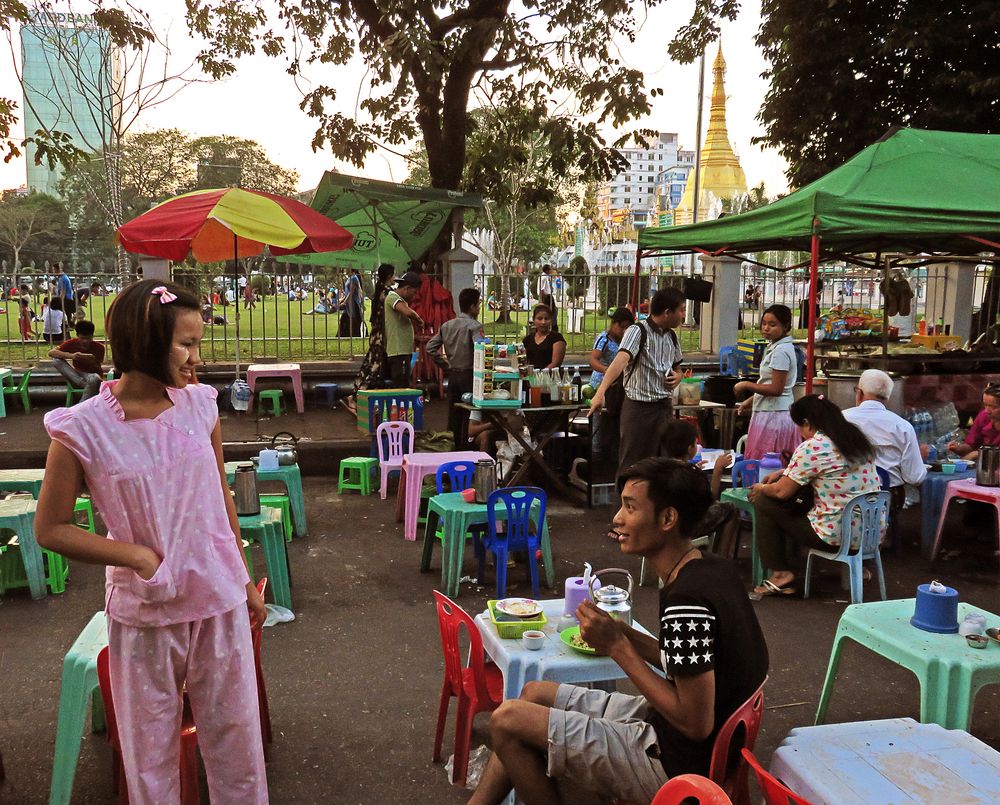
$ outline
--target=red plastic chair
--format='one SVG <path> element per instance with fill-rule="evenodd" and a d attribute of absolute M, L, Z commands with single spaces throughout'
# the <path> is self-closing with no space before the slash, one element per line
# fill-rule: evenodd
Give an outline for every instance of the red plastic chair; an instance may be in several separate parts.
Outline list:
<path fill-rule="evenodd" d="M 692 774 L 685 774 L 669 779 L 658 792 L 650 805 L 685 805 L 692 801 L 697 805 L 732 805 L 732 801 L 718 785 L 707 778 Z"/>
<path fill-rule="evenodd" d="M 742 749 L 753 749 L 760 727 L 763 710 L 763 689 L 767 679 L 759 688 L 723 725 L 715 738 L 708 776 L 721 787 L 736 805 L 749 805 L 748 767 L 741 754 Z"/>
<path fill-rule="evenodd" d="M 743 757 L 756 774 L 758 784 L 763 794 L 766 805 L 812 805 L 812 803 L 793 792 L 779 780 L 762 767 L 752 752 L 745 748 L 742 751 Z"/>
<path fill-rule="evenodd" d="M 444 730 L 451 698 L 455 696 L 458 700 L 454 748 L 453 785 L 464 786 L 466 782 L 470 744 L 474 717 L 477 713 L 494 711 L 503 700 L 503 681 L 501 671 L 494 665 L 485 663 L 482 639 L 474 620 L 461 607 L 435 589 L 435 597 L 445 663 L 445 673 L 442 685 L 434 744 L 433 761 L 440 762 Z M 462 664 L 460 633 L 463 625 L 468 632 L 470 643 L 468 667 Z"/>
<path fill-rule="evenodd" d="M 97 659 L 98 680 L 104 709 L 107 732 L 106 736 L 113 752 L 113 789 L 118 795 L 119 805 L 128 805 L 129 801 L 126 776 L 124 770 L 109 672 L 109 649 L 105 646 L 100 652 Z M 198 805 L 200 798 L 198 777 L 197 744 L 197 735 L 190 706 L 185 695 L 181 724 L 180 779 L 182 805 Z"/>

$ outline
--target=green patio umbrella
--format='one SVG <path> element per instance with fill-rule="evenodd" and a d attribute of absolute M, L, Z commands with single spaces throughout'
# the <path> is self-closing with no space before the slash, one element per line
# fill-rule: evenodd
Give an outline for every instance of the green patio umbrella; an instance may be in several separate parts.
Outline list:
<path fill-rule="evenodd" d="M 401 267 L 425 253 L 448 221 L 451 211 L 457 207 L 480 208 L 483 200 L 477 195 L 355 177 L 327 171 L 316 188 L 311 204 L 312 208 L 329 218 L 354 235 L 354 246 L 335 255 L 323 253 L 293 255 L 281 259 L 287 262 L 302 264 L 347 266 L 372 269 L 382 262 L 388 262 Z"/>

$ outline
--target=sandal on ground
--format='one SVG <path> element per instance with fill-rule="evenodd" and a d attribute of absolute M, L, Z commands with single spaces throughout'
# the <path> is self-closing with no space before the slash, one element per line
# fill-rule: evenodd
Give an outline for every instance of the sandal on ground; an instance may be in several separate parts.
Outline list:
<path fill-rule="evenodd" d="M 768 580 L 764 580 L 761 586 L 754 589 L 752 596 L 756 600 L 770 596 L 786 596 L 793 595 L 797 592 L 797 588 L 791 584 L 784 586 L 779 586 Z"/>

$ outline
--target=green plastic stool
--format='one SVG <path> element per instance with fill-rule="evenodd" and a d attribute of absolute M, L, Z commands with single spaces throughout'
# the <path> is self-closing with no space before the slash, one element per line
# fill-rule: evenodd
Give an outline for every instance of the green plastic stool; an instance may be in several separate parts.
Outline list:
<path fill-rule="evenodd" d="M 267 506 L 281 509 L 282 513 L 282 522 L 284 529 L 286 542 L 291 542 L 293 534 L 293 523 L 291 515 L 291 511 L 290 502 L 287 494 L 262 494 L 259 496 L 261 506 Z"/>
<path fill-rule="evenodd" d="M 269 406 L 270 410 L 269 413 L 273 416 L 280 416 L 284 413 L 283 396 L 283 392 L 279 389 L 266 389 L 258 392 L 260 410 L 265 411 Z M 265 405 L 266 402 L 270 405 Z"/>
<path fill-rule="evenodd" d="M 242 538 L 261 543 L 264 553 L 270 590 L 275 604 L 292 610 L 290 574 L 285 546 L 284 529 L 280 510 L 263 506 L 260 514 L 238 517 Z"/>
<path fill-rule="evenodd" d="M 340 464 L 338 486 L 338 495 L 345 490 L 353 490 L 358 491 L 363 495 L 370 495 L 372 491 L 372 474 L 378 465 L 378 459 L 370 457 L 350 457 L 341 460 Z M 357 480 L 352 479 L 356 472 Z"/>
<path fill-rule="evenodd" d="M 0 594 L 9 590 L 26 588 L 30 586 L 23 562 L 18 539 L 14 536 L 8 544 L 0 545 Z M 63 556 L 43 548 L 42 553 L 45 581 L 51 593 L 59 594 L 65 591 L 69 573 L 68 564 Z"/>
<path fill-rule="evenodd" d="M 757 541 L 756 526 L 753 503 L 748 499 L 749 489 L 745 488 L 731 488 L 723 490 L 720 496 L 720 501 L 731 504 L 741 511 L 747 513 L 751 519 L 752 529 L 752 583 L 754 587 L 760 586 L 763 582 L 765 575 L 765 571 L 759 554 Z"/>
<path fill-rule="evenodd" d="M 93 510 L 92 502 L 89 497 L 78 497 L 74 509 L 74 514 L 80 512 L 85 512 L 87 516 L 87 530 L 92 533 L 96 533 L 96 529 Z"/>
<path fill-rule="evenodd" d="M 91 700 L 92 730 L 97 733 L 106 727 L 97 674 L 97 655 L 108 643 L 107 625 L 104 611 L 94 614 L 65 656 L 62 673 L 54 757 L 49 801 L 50 805 L 68 805 L 71 800 L 72 789 L 80 751 L 81 739 L 86 717 L 87 701 Z"/>
<path fill-rule="evenodd" d="M 65 407 L 71 407 L 73 404 L 73 400 L 74 396 L 81 397 L 85 393 L 85 389 L 73 386 L 71 383 L 67 382 L 66 387 Z"/>
<path fill-rule="evenodd" d="M 256 581 L 256 576 L 254 567 L 250 541 L 246 539 L 241 539 L 243 552 L 248 566 L 249 574 L 251 578 L 251 581 Z"/>

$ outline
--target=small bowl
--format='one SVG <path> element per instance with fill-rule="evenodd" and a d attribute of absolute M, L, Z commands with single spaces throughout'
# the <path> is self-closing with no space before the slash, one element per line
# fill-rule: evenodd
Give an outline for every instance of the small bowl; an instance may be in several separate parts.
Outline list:
<path fill-rule="evenodd" d="M 991 639 L 981 635 L 970 634 L 966 636 L 967 643 L 971 648 L 978 649 L 983 649 L 987 647 Z"/>
<path fill-rule="evenodd" d="M 1000 646 L 1000 629 L 996 628 L 990 628 L 986 630 L 986 634 L 987 638 L 995 642 Z"/>
<path fill-rule="evenodd" d="M 953 462 L 957 473 L 958 472 L 965 472 L 969 470 L 970 466 L 970 462 L 963 460 L 956 460 Z"/>
<path fill-rule="evenodd" d="M 955 474 L 957 469 L 955 464 L 948 462 L 942 462 L 941 467 L 941 473 L 948 475 Z"/>
<path fill-rule="evenodd" d="M 464 501 L 468 503 L 474 503 L 476 494 L 474 489 L 470 488 L 461 492 L 461 495 Z"/>
<path fill-rule="evenodd" d="M 525 649 L 535 651 L 540 650 L 543 646 L 547 637 L 544 632 L 537 630 L 527 630 L 522 635 L 522 644 Z"/>

